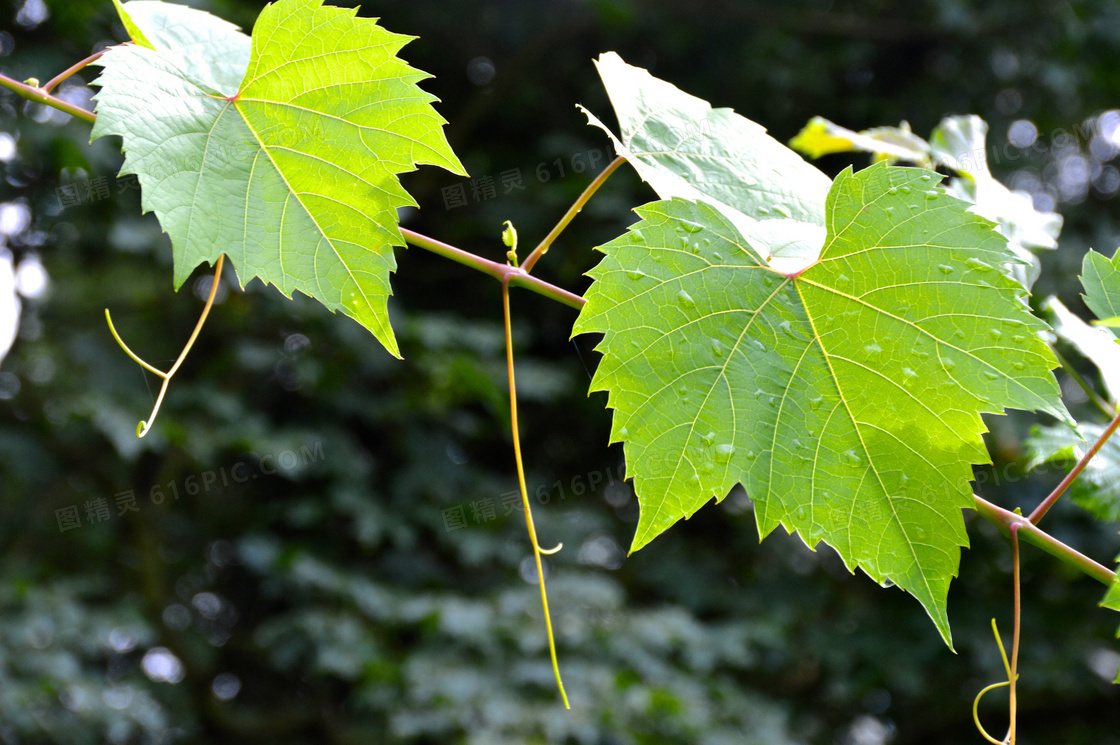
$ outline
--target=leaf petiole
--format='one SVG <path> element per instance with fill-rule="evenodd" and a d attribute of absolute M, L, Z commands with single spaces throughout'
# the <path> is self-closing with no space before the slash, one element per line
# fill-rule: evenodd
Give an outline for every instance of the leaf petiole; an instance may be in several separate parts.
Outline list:
<path fill-rule="evenodd" d="M 521 269 L 528 274 L 537 261 L 546 253 L 551 245 L 611 174 L 627 160 L 623 156 L 617 156 L 586 188 L 583 192 L 554 227 L 529 255 L 522 264 Z"/>

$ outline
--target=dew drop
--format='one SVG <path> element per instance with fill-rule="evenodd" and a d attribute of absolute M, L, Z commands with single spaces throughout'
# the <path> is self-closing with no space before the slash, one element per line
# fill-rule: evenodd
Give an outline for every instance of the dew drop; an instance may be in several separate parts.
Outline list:
<path fill-rule="evenodd" d="M 643 271 L 635 269 L 636 270 L 628 270 L 627 275 L 633 280 L 638 280 L 644 277 L 648 276 Z"/>
<path fill-rule="evenodd" d="M 903 367 L 902 370 L 903 375 L 907 378 L 916 378 L 917 374 L 912 368 L 908 367 Z"/>
<path fill-rule="evenodd" d="M 888 194 L 893 195 L 898 193 L 898 188 L 896 187 L 890 187 L 887 192 Z"/>
<path fill-rule="evenodd" d="M 864 351 L 870 354 L 876 354 L 882 352 L 882 349 L 880 345 L 874 342 L 873 342 L 864 346 Z"/>
<path fill-rule="evenodd" d="M 770 210 L 767 207 L 763 206 L 759 206 L 757 212 L 761 215 L 768 215 Z"/>
<path fill-rule="evenodd" d="M 1022 370 L 1025 368 L 1025 364 L 1021 362 L 1013 362 L 1012 364 L 1012 368 L 1016 370 Z"/>
<path fill-rule="evenodd" d="M 789 218 L 791 214 L 788 208 L 783 204 L 779 203 L 774 205 L 773 206 L 773 211 L 777 213 L 783 217 Z"/>
<path fill-rule="evenodd" d="M 932 179 L 932 177 L 928 174 L 926 174 L 921 176 L 921 181 L 929 183 Z"/>
<path fill-rule="evenodd" d="M 631 237 L 634 242 L 641 243 L 645 242 L 645 237 L 641 230 L 636 229 L 636 230 L 631 231 Z"/>
<path fill-rule="evenodd" d="M 999 329 L 991 328 L 988 333 L 994 339 L 998 339 L 1002 337 L 1002 333 Z"/>
<path fill-rule="evenodd" d="M 696 305 L 694 299 L 683 289 L 677 293 L 677 299 L 681 305 L 687 308 L 692 308 Z"/>
<path fill-rule="evenodd" d="M 723 257 L 721 253 L 717 252 L 713 252 L 712 257 L 717 261 L 722 261 Z"/>
<path fill-rule="evenodd" d="M 907 186 L 903 186 L 899 187 L 899 191 L 903 194 L 908 194 L 912 191 L 911 187 Z"/>
<path fill-rule="evenodd" d="M 884 208 L 887 215 L 889 216 L 893 215 L 894 207 L 890 206 Z"/>
<path fill-rule="evenodd" d="M 682 223 L 685 231 L 689 233 L 695 233 L 700 231 L 704 228 L 699 224 L 685 222 L 687 223 Z"/>
<path fill-rule="evenodd" d="M 842 274 L 837 276 L 836 281 L 839 284 L 845 284 L 850 282 L 850 278 L 846 275 Z"/>
<path fill-rule="evenodd" d="M 937 267 L 942 273 L 947 275 L 954 272 L 954 267 L 945 264 L 941 264 Z"/>
<path fill-rule="evenodd" d="M 991 380 L 996 380 L 1000 377 L 998 373 L 990 370 L 984 370 L 982 374 L 986 379 Z"/>
<path fill-rule="evenodd" d="M 765 352 L 767 351 L 765 346 L 760 340 L 756 339 L 752 339 L 752 344 L 761 352 Z"/>
<path fill-rule="evenodd" d="M 926 199 L 931 201 L 937 199 L 939 195 L 937 191 L 931 190 L 926 192 Z"/>
<path fill-rule="evenodd" d="M 972 269 L 981 272 L 989 272 L 992 268 L 990 265 L 979 259 L 974 257 L 971 257 L 966 260 L 966 264 Z"/>
<path fill-rule="evenodd" d="M 726 443 L 723 444 L 716 445 L 715 449 L 715 458 L 718 463 L 728 463 L 737 449 L 734 445 Z"/>

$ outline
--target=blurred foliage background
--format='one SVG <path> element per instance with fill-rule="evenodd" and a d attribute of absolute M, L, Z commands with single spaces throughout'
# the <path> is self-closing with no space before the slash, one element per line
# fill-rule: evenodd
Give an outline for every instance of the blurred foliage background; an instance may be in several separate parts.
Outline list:
<path fill-rule="evenodd" d="M 979 743 L 970 718 L 975 692 L 1004 675 L 988 622 L 995 615 L 1011 631 L 1010 551 L 990 526 L 969 516 L 972 542 L 949 600 L 957 654 L 947 650 L 916 602 L 846 571 L 832 551 L 809 552 L 797 538 L 778 533 L 759 543 L 748 497 L 740 491 L 627 558 L 637 508 L 599 395 L 585 396 L 594 339 L 568 340 L 573 311 L 520 291 L 514 298 L 523 437 L 542 544 L 566 544 L 548 563 L 551 598 L 571 712 L 564 712 L 554 689 L 522 515 L 505 496 L 516 488 L 507 415 L 498 284 L 415 249 L 401 250 L 392 307 L 405 361 L 394 361 L 357 324 L 253 282 L 243 292 L 228 272 L 201 340 L 174 381 L 152 434 L 137 441 L 135 423 L 149 412 L 158 383 L 116 348 L 101 314 L 108 305 L 126 342 L 156 365 L 168 366 L 195 323 L 210 282 L 204 269 L 174 295 L 168 242 L 152 215 L 142 215 L 135 183 L 117 179 L 119 141 L 89 141 L 89 126 L 4 93 L 0 99 L 0 274 L 0 326 L 14 318 L 12 284 L 22 292 L 17 339 L 0 365 L 0 743 L 665 743 Z M 558 2 L 381 0 L 362 8 L 392 30 L 418 36 L 402 56 L 426 72 L 471 181 L 429 168 L 404 178 L 423 209 L 403 215 L 407 226 L 501 261 L 500 223 L 511 218 L 528 247 L 537 241 L 613 154 L 573 104 L 614 121 L 590 60 L 608 49 L 691 92 L 760 122 L 785 141 L 816 113 L 855 129 L 907 120 L 923 137 L 947 113 L 978 113 L 990 122 L 993 172 L 1067 218 L 1059 250 L 1045 254 L 1037 296 L 1054 293 L 1082 313 L 1075 276 L 1088 245 L 1110 255 L 1117 245 L 1120 4 L 1106 0 L 1067 3 L 957 0 L 764 2 L 595 0 Z M 1117 618 L 1096 607 L 1102 589 L 1029 547 L 1025 551 L 1020 743 L 1120 743 Z M 124 34 L 108 0 L 0 1 L 0 70 L 18 79 L 47 78 Z M 652 192 L 625 168 L 610 180 L 540 264 L 538 275 L 580 292 L 596 246 L 620 233 Z M 1031 509 L 1061 474 L 1025 475 L 1017 460 L 1031 415 L 991 418 L 994 467 L 978 469 L 979 491 L 1000 504 Z M 1116 530 L 1062 502 L 1047 523 L 1058 536 L 1105 562 L 1117 552 Z M 252 0 L 192 0 L 248 30 L 263 3 Z M 980 708 L 990 730 L 1003 732 L 1006 698 L 994 692 Z M 64 86 L 60 95 L 88 106 L 89 69 Z M 1075 386 L 1062 374 L 1074 412 L 1092 418 Z M 830 173 L 865 159 L 836 155 L 820 163 Z"/>

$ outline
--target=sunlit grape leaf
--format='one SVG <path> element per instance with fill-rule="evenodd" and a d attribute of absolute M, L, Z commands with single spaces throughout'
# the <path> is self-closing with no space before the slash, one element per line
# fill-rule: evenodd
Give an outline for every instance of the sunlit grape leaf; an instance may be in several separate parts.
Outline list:
<path fill-rule="evenodd" d="M 750 233 L 761 256 L 788 271 L 814 260 L 824 243 L 824 205 L 830 182 L 826 175 L 767 134 L 766 129 L 726 108 L 712 108 L 709 103 L 649 74 L 646 70 L 628 65 L 614 52 L 602 54 L 596 64 L 621 126 L 619 137 L 584 108 L 590 122 L 606 131 L 616 148 L 663 199 L 679 197 L 707 202 L 721 211 L 741 231 Z"/>
<path fill-rule="evenodd" d="M 120 0 L 113 0 L 114 5 L 130 39 L 135 43 L 153 49 L 157 49 L 146 37 L 143 31 L 131 17 L 130 13 L 123 8 Z"/>
<path fill-rule="evenodd" d="M 435 98 L 416 85 L 427 77 L 394 55 L 412 38 L 387 32 L 371 19 L 355 18 L 355 10 L 321 6 L 321 0 L 279 0 L 262 10 L 250 41 L 234 27 L 201 12 L 164 3 L 134 2 L 122 6 L 155 49 L 133 44 L 110 48 L 102 58 L 94 138 L 112 133 L 124 137 L 125 162 L 121 172 L 139 175 L 144 209 L 154 211 L 173 242 L 176 288 L 203 262 L 213 263 L 224 252 L 235 264 L 242 282 L 257 276 L 290 296 L 296 289 L 360 321 L 395 355 L 399 354 L 388 317 L 389 275 L 396 267 L 392 247 L 404 243 L 398 227 L 397 208 L 416 203 L 401 187 L 397 175 L 429 163 L 464 175 L 442 132 L 444 121 L 431 106 Z"/>
<path fill-rule="evenodd" d="M 1087 306 L 1096 314 L 1102 325 L 1114 325 L 1106 322 L 1120 317 L 1120 251 L 1116 252 L 1111 260 L 1094 251 L 1090 250 L 1086 255 L 1083 262 L 1081 282 L 1085 290 L 1083 298 Z"/>
<path fill-rule="evenodd" d="M 1084 356 L 1097 366 L 1108 399 L 1112 401 L 1120 401 L 1120 345 L 1115 334 L 1106 328 L 1096 327 L 1086 323 L 1068 309 L 1055 297 L 1051 296 L 1042 302 L 1041 308 L 1048 312 L 1054 332 L 1063 340 L 1073 346 Z"/>
<path fill-rule="evenodd" d="M 1120 442 L 1113 436 L 1088 463 L 1079 476 L 1071 483 L 1067 492 L 1073 501 L 1101 520 L 1114 521 L 1120 520 Z M 1101 435 L 1106 427 L 1096 424 L 1082 424 L 1083 438 L 1075 430 L 1065 426 L 1034 427 L 1024 444 L 1026 467 L 1030 470 L 1048 462 L 1072 467 Z"/>
<path fill-rule="evenodd" d="M 858 173 L 843 172 L 830 189 L 826 211 L 827 239 L 819 260 L 799 274 L 784 275 L 767 266 L 756 247 L 723 214 L 706 204 L 677 199 L 645 205 L 631 231 L 606 245 L 574 332 L 603 332 L 600 363 L 591 388 L 608 391 L 614 418 L 611 440 L 625 442 L 628 475 L 633 473 L 641 510 L 632 551 L 741 482 L 752 499 L 761 536 L 782 524 L 812 546 L 823 540 L 877 581 L 896 583 L 921 601 L 947 642 L 950 638 L 944 600 L 958 566 L 960 546 L 968 545 L 961 510 L 972 505 L 971 464 L 987 462 L 981 414 L 1010 407 L 1040 410 L 1068 420 L 1051 371 L 1057 361 L 1040 335 L 1046 324 L 1029 313 L 1022 285 L 998 269 L 1013 258 L 1004 238 L 960 201 L 936 189 L 937 173 L 878 164 Z"/>
<path fill-rule="evenodd" d="M 1115 581 L 1109 588 L 1100 604 L 1103 607 L 1120 612 L 1120 577 Z M 1120 671 L 1118 671 L 1117 676 L 1113 682 L 1120 685 Z M 1116 638 L 1120 638 L 1120 629 L 1117 629 Z M 1120 562 L 1120 556 L 1116 559 Z"/>
<path fill-rule="evenodd" d="M 789 143 L 790 147 L 815 159 L 827 154 L 857 151 L 871 153 L 875 162 L 882 160 L 892 163 L 900 160 L 924 166 L 932 166 L 929 143 L 912 133 L 907 122 L 902 122 L 901 127 L 876 127 L 857 132 L 840 126 L 820 116 L 811 119 Z"/>

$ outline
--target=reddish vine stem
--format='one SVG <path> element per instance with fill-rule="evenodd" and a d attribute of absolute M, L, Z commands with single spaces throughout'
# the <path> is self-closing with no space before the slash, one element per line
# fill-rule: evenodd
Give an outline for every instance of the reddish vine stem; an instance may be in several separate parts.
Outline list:
<path fill-rule="evenodd" d="M 401 232 L 408 243 L 442 256 L 486 274 L 510 286 L 519 286 L 576 309 L 582 308 L 586 301 L 580 296 L 532 276 L 526 273 L 523 268 L 499 263 L 476 255 L 464 250 L 401 227 Z"/>
<path fill-rule="evenodd" d="M 103 55 L 105 50 L 101 50 L 91 55 L 83 60 L 68 68 L 41 87 L 44 92 L 49 94 L 51 90 L 63 81 L 98 59 Z"/>
<path fill-rule="evenodd" d="M 52 96 L 41 88 L 17 81 L 4 75 L 0 74 L 0 85 L 11 90 L 26 99 L 33 102 L 47 105 L 57 109 L 89 123 L 94 123 L 96 118 L 92 112 Z"/>
<path fill-rule="evenodd" d="M 545 621 L 552 664 L 561 697 L 566 709 L 570 708 L 560 673 L 545 584 L 541 555 L 555 553 L 560 550 L 562 544 L 550 550 L 541 549 L 537 537 L 528 495 L 520 443 L 516 388 L 514 369 L 510 305 L 509 294 L 509 279 L 512 274 L 502 279 L 502 291 L 511 419 L 512 436 L 519 486 L 523 504 L 527 529 L 533 549 L 538 583 L 540 588 L 543 612 Z"/>
<path fill-rule="evenodd" d="M 1017 666 L 1020 642 L 1021 612 L 1021 594 L 1020 587 L 1021 583 L 1020 554 L 1018 536 L 1021 524 L 1017 524 L 1010 527 L 1010 535 L 1013 559 L 1013 634 L 1009 681 L 1009 728 L 1005 740 L 1008 745 L 1015 745 L 1016 737 L 1017 707 L 1017 693 L 1016 689 L 1018 673 Z"/>
<path fill-rule="evenodd" d="M 1039 522 L 1085 468 L 1090 460 L 1095 456 L 1120 425 L 1120 412 L 1113 419 L 1090 449 L 1086 452 L 1075 466 L 1044 501 L 1035 508 L 1028 518 L 1031 523 L 1037 525 Z"/>
<path fill-rule="evenodd" d="M 623 156 L 617 156 L 586 188 L 561 219 L 539 244 L 533 250 L 521 265 L 521 269 L 527 274 L 531 271 L 536 262 L 547 252 L 551 245 L 613 172 L 619 168 L 626 160 Z"/>
<path fill-rule="evenodd" d="M 1108 587 L 1116 581 L 1116 574 L 1097 562 L 1051 536 L 1023 516 L 1000 507 L 974 494 L 974 507 L 980 515 L 1009 535 L 1012 527 L 1017 526 L 1018 537 L 1024 542 L 1032 544 Z"/>

